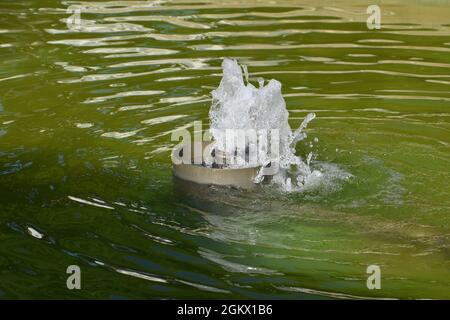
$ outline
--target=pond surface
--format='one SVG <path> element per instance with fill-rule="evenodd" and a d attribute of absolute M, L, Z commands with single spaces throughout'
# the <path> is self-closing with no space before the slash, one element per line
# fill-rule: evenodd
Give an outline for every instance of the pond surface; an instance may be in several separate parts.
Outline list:
<path fill-rule="evenodd" d="M 346 1 L 125 1 L 91 2 L 2 0 L 0 10 L 0 298 L 93 298 L 116 299 L 183 298 L 283 298 L 296 299 L 370 297 L 375 298 L 450 298 L 450 14 L 450 6 L 444 1 L 382 2 L 382 30 L 368 30 L 366 8 L 371 3 L 354 5 Z M 318 116 L 307 128 L 308 139 L 298 145 L 299 155 L 314 151 L 314 166 L 332 166 L 352 176 L 344 181 L 333 177 L 318 187 L 304 192 L 285 193 L 270 185 L 251 191 L 187 185 L 173 180 L 170 159 L 172 130 L 191 126 L 194 120 L 202 120 L 206 131 L 212 90 L 219 85 L 223 57 L 231 57 L 248 66 L 251 83 L 257 83 L 257 77 L 280 80 L 290 115 L 290 126 L 296 129 L 309 111 Z M 66 289 L 67 266 L 78 265 L 82 271 L 82 290 Z M 381 290 L 367 290 L 367 266 L 378 265 L 381 269 Z M 67 24 L 69 6 L 82 7 L 79 29 Z"/>

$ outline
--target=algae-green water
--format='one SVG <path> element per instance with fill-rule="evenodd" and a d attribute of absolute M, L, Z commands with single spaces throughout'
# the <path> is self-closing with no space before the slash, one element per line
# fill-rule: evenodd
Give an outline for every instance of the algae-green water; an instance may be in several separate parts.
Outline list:
<path fill-rule="evenodd" d="M 0 299 L 150 299 L 183 298 L 262 299 L 381 298 L 450 298 L 450 24 L 450 3 L 446 1 L 375 1 L 381 9 L 381 29 L 368 29 L 366 22 L 368 1 L 86 1 L 2 1 L 0 10 Z M 248 66 L 252 84 L 260 77 L 280 80 L 293 128 L 297 127 L 308 112 L 315 112 L 317 117 L 307 128 L 308 138 L 296 147 L 302 156 L 313 150 L 315 166 L 335 166 L 352 176 L 346 180 L 330 180 L 311 191 L 285 193 L 269 185 L 251 191 L 207 186 L 196 186 L 173 179 L 170 157 L 172 131 L 202 120 L 206 131 L 212 90 L 221 82 L 221 61 L 228 56 Z M 66 284 L 70 264 L 81 268 L 81 289 L 69 290 Z M 380 266 L 382 288 L 369 290 L 367 283 L 369 265 Z M 80 8 L 79 25 L 66 22 Z"/>

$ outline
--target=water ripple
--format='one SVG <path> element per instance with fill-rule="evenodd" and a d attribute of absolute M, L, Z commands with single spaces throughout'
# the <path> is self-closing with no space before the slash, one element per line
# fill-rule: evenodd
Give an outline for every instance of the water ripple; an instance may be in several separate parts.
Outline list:
<path fill-rule="evenodd" d="M 448 193 L 450 76 L 449 7 L 441 5 L 383 5 L 382 30 L 366 30 L 366 7 L 325 2 L 319 5 L 303 1 L 251 2 L 234 1 L 112 1 L 63 1 L 40 8 L 27 2 L 5 3 L 5 23 L 0 32 L 0 47 L 3 57 L 0 73 L 0 143 L 1 211 L 5 221 L 5 244 L 0 249 L 6 268 L 13 270 L 0 291 L 1 296 L 34 297 L 30 289 L 37 284 L 28 275 L 39 273 L 45 279 L 39 283 L 42 298 L 59 296 L 60 288 L 52 286 L 70 259 L 84 263 L 83 272 L 101 271 L 105 281 L 95 289 L 79 293 L 86 298 L 111 297 L 110 282 L 118 296 L 128 298 L 250 298 L 260 296 L 277 298 L 322 297 L 342 299 L 448 297 L 449 203 Z M 202 120 L 206 131 L 212 90 L 220 83 L 220 65 L 224 56 L 235 58 L 249 67 L 251 83 L 257 86 L 259 77 L 281 81 L 292 127 L 297 127 L 308 112 L 318 113 L 308 132 L 308 139 L 298 147 L 299 154 L 313 153 L 312 165 L 319 167 L 335 162 L 330 178 L 346 172 L 345 181 L 331 182 L 306 193 L 286 195 L 267 184 L 256 192 L 206 186 L 185 185 L 171 176 L 170 153 L 174 144 L 169 134 L 181 129 L 192 129 L 192 120 Z M 379 263 L 390 288 L 361 295 L 367 264 Z M 80 30 L 67 28 L 68 7 L 81 9 Z"/>

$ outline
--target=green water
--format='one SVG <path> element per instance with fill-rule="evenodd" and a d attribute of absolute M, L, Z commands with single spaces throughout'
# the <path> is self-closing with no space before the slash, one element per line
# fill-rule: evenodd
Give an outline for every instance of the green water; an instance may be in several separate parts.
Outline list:
<path fill-rule="evenodd" d="M 365 23 L 367 2 L 307 1 L 153 1 L 68 2 L 64 1 L 2 1 L 0 8 L 0 298 L 140 298 L 328 298 L 332 297 L 415 298 L 450 298 L 450 20 L 450 5 L 446 1 L 378 2 L 382 11 L 382 30 L 368 30 Z M 315 166 L 334 165 L 354 177 L 344 181 L 331 179 L 319 188 L 307 192 L 286 194 L 269 185 L 254 191 L 188 186 L 172 178 L 170 158 L 171 132 L 201 119 L 207 125 L 211 90 L 219 85 L 222 57 L 232 57 L 249 66 L 250 81 L 256 83 L 257 76 L 281 81 L 293 129 L 309 111 L 318 115 L 308 128 L 308 139 L 297 146 L 299 154 L 315 151 Z M 69 30 L 65 21 L 69 4 L 83 4 L 81 31 Z M 82 269 L 81 290 L 66 289 L 66 267 L 77 264 Z M 366 268 L 373 264 L 381 266 L 381 290 L 368 290 Z"/>

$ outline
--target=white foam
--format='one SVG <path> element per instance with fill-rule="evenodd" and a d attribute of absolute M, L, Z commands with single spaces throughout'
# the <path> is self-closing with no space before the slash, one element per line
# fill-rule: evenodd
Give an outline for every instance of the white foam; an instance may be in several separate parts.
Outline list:
<path fill-rule="evenodd" d="M 209 114 L 210 118 L 210 130 L 217 149 L 232 154 L 234 150 L 227 150 L 226 129 L 279 130 L 279 154 L 278 163 L 280 168 L 277 174 L 273 177 L 272 181 L 286 191 L 299 191 L 321 184 L 321 180 L 329 176 L 329 173 L 311 169 L 312 152 L 304 159 L 296 154 L 295 145 L 307 137 L 305 130 L 309 123 L 316 117 L 315 113 L 309 113 L 296 131 L 292 132 L 288 122 L 289 115 L 281 90 L 281 83 L 273 78 L 264 86 L 264 79 L 258 79 L 259 88 L 248 82 L 248 72 L 246 66 L 240 67 L 236 60 L 225 58 L 222 64 L 223 76 L 218 88 L 212 91 L 213 100 Z M 266 157 L 258 157 L 258 165 L 264 166 L 271 157 L 267 154 Z M 262 170 L 255 180 L 256 183 L 262 182 L 263 177 Z M 270 151 L 270 139 L 266 149 Z"/>

